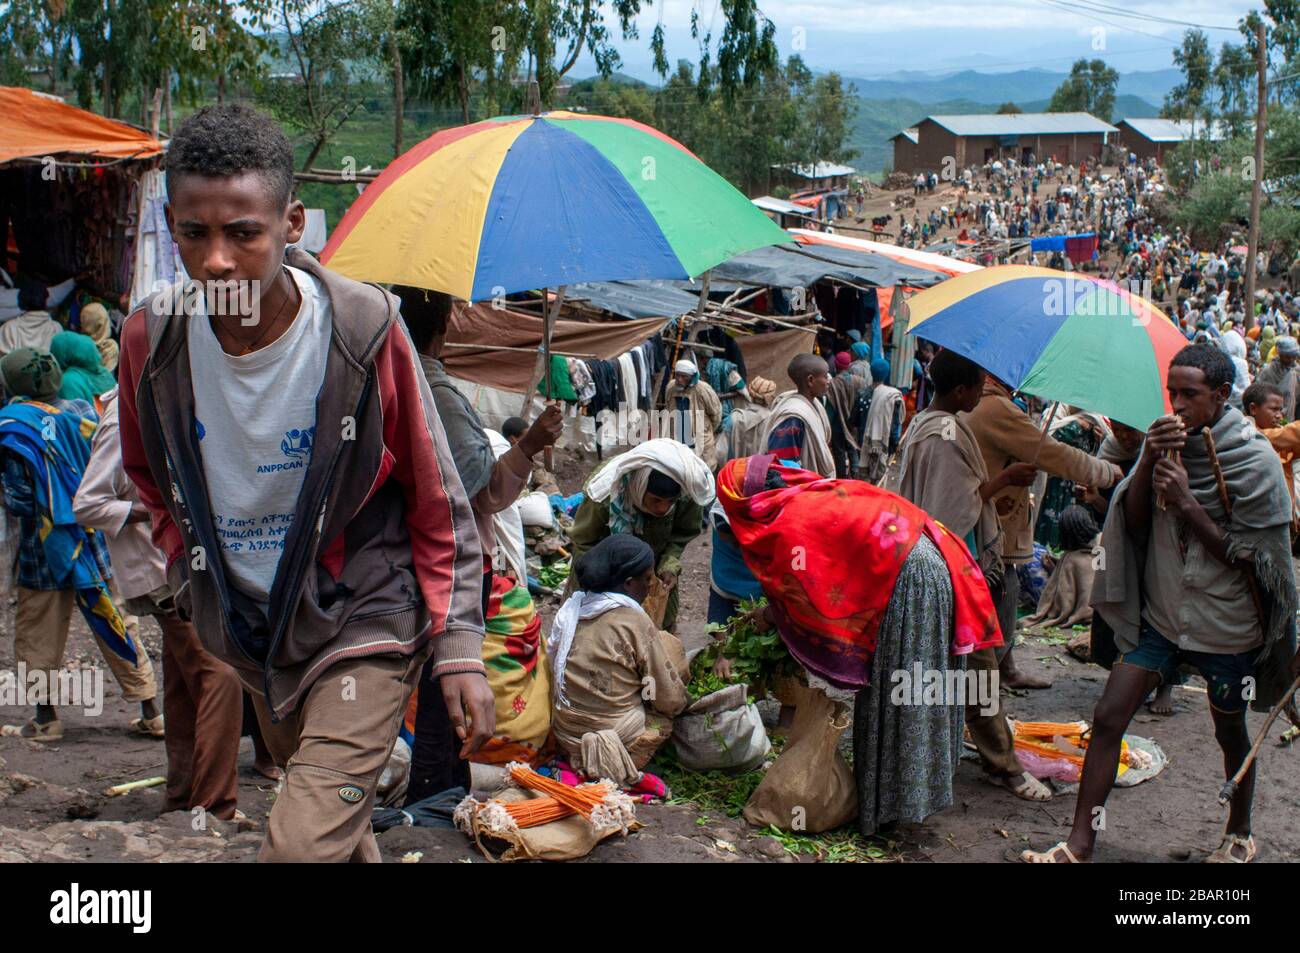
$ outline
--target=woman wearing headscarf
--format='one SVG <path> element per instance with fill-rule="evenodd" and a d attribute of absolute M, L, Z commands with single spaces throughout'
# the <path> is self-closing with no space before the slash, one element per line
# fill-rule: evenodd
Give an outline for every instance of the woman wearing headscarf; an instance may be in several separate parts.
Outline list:
<path fill-rule="evenodd" d="M 641 782 L 643 768 L 672 732 L 672 720 L 688 703 L 685 683 L 687 664 L 682 644 L 673 636 L 657 628 L 642 607 L 654 576 L 655 556 L 649 545 L 629 534 L 621 533 L 606 537 L 574 562 L 578 588 L 558 610 L 546 645 L 554 684 L 551 728 L 562 754 L 579 774 L 591 779 L 608 778 L 626 788 Z"/>
<path fill-rule="evenodd" d="M 868 403 L 867 386 L 862 379 L 850 371 L 851 357 L 848 352 L 839 352 L 835 358 L 837 370 L 831 381 L 827 396 L 827 414 L 831 429 L 831 445 L 836 477 L 843 479 L 851 476 L 861 449 L 859 434 L 865 425 Z"/>
<path fill-rule="evenodd" d="M 730 461 L 718 474 L 719 498 L 748 565 L 770 601 L 763 615 L 807 674 L 809 684 L 846 703 L 854 692 L 854 762 L 862 833 L 871 834 L 890 822 L 915 823 L 953 804 L 952 778 L 962 747 L 966 692 L 921 704 L 921 681 L 954 684 L 944 673 L 962 671 L 966 654 L 1002 643 L 996 613 L 983 576 L 965 544 L 912 503 L 863 481 L 823 479 L 816 473 L 780 465 L 770 454 Z M 983 704 L 996 704 L 995 688 Z"/>
<path fill-rule="evenodd" d="M 1273 352 L 1277 337 L 1277 331 L 1271 323 L 1263 327 L 1258 338 L 1258 348 L 1261 365 L 1266 365 L 1274 356 Z"/>
<path fill-rule="evenodd" d="M 871 483 L 879 483 L 886 474 L 890 462 L 899 445 L 905 411 L 905 405 L 902 393 L 887 383 L 891 371 L 888 359 L 878 358 L 871 362 L 872 385 L 868 393 L 868 404 L 857 463 L 856 477 Z"/>
<path fill-rule="evenodd" d="M 712 472 L 693 451 L 673 439 L 655 438 L 605 462 L 591 476 L 584 488 L 584 499 L 576 513 L 570 537 L 574 566 L 580 557 L 608 536 L 626 532 L 647 543 L 655 556 L 655 571 L 669 591 L 663 626 L 670 631 L 676 620 L 678 601 L 676 582 L 681 570 L 681 556 L 687 544 L 702 532 L 706 507 L 715 498 Z"/>
<path fill-rule="evenodd" d="M 17 614 L 14 627 L 16 660 L 30 672 L 54 672 L 62 669 L 72 607 L 76 604 L 127 700 L 141 704 L 141 717 L 129 723 L 133 732 L 163 738 L 165 722 L 157 704 L 156 680 L 148 654 L 125 623 L 111 598 L 109 556 L 103 535 L 78 525 L 72 500 L 87 467 L 97 415 L 87 402 L 59 397 L 62 371 L 50 353 L 21 346 L 0 359 L 0 375 L 12 399 L 0 410 L 0 481 L 5 509 L 18 520 L 20 541 L 16 569 Z M 21 728 L 22 736 L 44 744 L 62 740 L 63 728 L 52 699 L 45 688 L 27 693 L 36 708 L 34 718 Z"/>
<path fill-rule="evenodd" d="M 1075 504 L 1076 483 L 1062 476 L 1048 475 L 1035 522 L 1034 541 L 1055 550 L 1062 549 L 1060 519 L 1065 510 Z M 1086 412 L 1074 412 L 1050 425 L 1049 434 L 1053 439 L 1096 457 L 1102 444 L 1110 434 L 1110 429 L 1103 417 Z"/>
<path fill-rule="evenodd" d="M 50 352 L 58 362 L 64 373 L 58 395 L 64 399 L 83 400 L 94 406 L 95 399 L 110 390 L 117 384 L 115 378 L 101 363 L 100 352 L 93 339 L 84 334 L 64 331 L 54 336 L 50 344 Z"/>
<path fill-rule="evenodd" d="M 1247 347 L 1244 338 L 1231 322 L 1224 322 L 1218 343 L 1220 348 L 1230 357 L 1235 369 L 1235 376 L 1229 401 L 1231 405 L 1239 409 L 1241 396 L 1245 389 L 1252 382 L 1247 359 Z"/>
<path fill-rule="evenodd" d="M 1258 382 L 1274 386 L 1283 393 L 1283 416 L 1288 421 L 1295 420 L 1298 384 L 1300 373 L 1300 347 L 1295 338 L 1284 336 L 1276 338 L 1273 357 L 1264 364 L 1257 378 Z"/>
<path fill-rule="evenodd" d="M 872 384 L 871 363 L 871 350 L 868 344 L 859 341 L 854 343 L 849 347 L 852 360 L 849 366 L 850 372 L 862 379 L 868 385 Z"/>
<path fill-rule="evenodd" d="M 737 364 L 725 358 L 715 356 L 708 359 L 705 365 L 704 376 L 720 400 L 722 417 L 721 432 L 726 433 L 730 427 L 732 413 L 737 399 L 749 399 L 746 382 Z"/>
<path fill-rule="evenodd" d="M 687 359 L 681 359 L 674 365 L 672 379 L 666 390 L 666 405 L 672 415 L 675 438 L 695 451 L 711 470 L 716 466 L 716 448 L 715 435 L 723 430 L 723 410 L 718 395 L 710 384 L 701 380 L 697 365 Z"/>
<path fill-rule="evenodd" d="M 725 433 L 725 439 L 719 445 L 720 463 L 741 456 L 748 456 L 763 450 L 762 439 L 771 411 L 770 407 L 778 392 L 774 382 L 757 375 L 747 386 L 749 401 L 740 403 L 734 410 L 731 416 L 729 429 Z"/>
<path fill-rule="evenodd" d="M 82 333 L 90 337 L 95 343 L 99 351 L 102 365 L 108 372 L 116 372 L 119 358 L 119 346 L 110 336 L 111 329 L 108 313 L 105 307 L 97 302 L 91 302 L 83 307 L 80 312 L 80 325 Z"/>

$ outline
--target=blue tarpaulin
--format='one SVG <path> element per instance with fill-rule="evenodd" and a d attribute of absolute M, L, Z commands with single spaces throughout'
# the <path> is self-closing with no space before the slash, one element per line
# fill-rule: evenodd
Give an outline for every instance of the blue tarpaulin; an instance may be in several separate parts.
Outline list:
<path fill-rule="evenodd" d="M 1071 235 L 1045 236 L 1032 238 L 1030 244 L 1031 252 L 1048 251 L 1065 252 L 1066 248 L 1065 242 L 1070 239 L 1082 239 L 1094 237 L 1095 233 L 1080 233 Z"/>

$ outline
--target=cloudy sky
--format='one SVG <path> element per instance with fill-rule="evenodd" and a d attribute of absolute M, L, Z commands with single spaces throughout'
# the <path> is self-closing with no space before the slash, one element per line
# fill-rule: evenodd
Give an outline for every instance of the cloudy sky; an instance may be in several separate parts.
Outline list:
<path fill-rule="evenodd" d="M 846 75 L 872 77 L 907 69 L 935 74 L 966 67 L 998 71 L 1031 67 L 1065 72 L 1076 57 L 1101 57 L 1122 72 L 1172 67 L 1170 52 L 1190 25 L 1203 27 L 1214 50 L 1226 41 L 1240 41 L 1235 26 L 1240 17 L 1263 3 L 1237 0 L 1173 0 L 1167 3 L 1144 0 L 829 0 L 760 0 L 761 9 L 775 24 L 783 56 L 799 50 L 814 70 L 837 70 Z M 638 19 L 642 39 L 619 43 L 626 73 L 653 81 L 648 43 L 651 30 L 662 20 L 668 40 L 669 59 L 697 59 L 697 46 L 688 33 L 691 10 L 699 9 L 702 23 L 713 22 L 715 36 L 721 32 L 723 17 L 718 0 L 658 0 Z M 581 76 L 595 72 L 589 61 L 579 63 L 574 75 Z"/>

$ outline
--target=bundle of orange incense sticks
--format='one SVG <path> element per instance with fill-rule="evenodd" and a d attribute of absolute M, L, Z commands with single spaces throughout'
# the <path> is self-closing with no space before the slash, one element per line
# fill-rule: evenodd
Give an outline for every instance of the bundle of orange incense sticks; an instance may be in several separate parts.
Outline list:
<path fill-rule="evenodd" d="M 511 778 L 519 787 L 538 792 L 542 797 L 513 801 L 489 800 L 481 803 L 468 796 L 457 808 L 454 816 L 457 826 L 468 833 L 473 831 L 475 817 L 481 826 L 490 831 L 508 831 L 538 826 L 577 814 L 589 821 L 599 831 L 615 827 L 625 832 L 635 825 L 633 801 L 612 782 L 607 780 L 572 787 L 540 774 L 528 766 L 520 763 L 511 763 L 507 768 Z"/>

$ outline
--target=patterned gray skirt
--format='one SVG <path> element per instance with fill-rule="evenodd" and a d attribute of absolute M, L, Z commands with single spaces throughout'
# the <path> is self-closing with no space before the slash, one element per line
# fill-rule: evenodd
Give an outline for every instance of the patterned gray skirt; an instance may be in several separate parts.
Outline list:
<path fill-rule="evenodd" d="M 854 768 L 859 798 L 859 825 L 863 834 L 874 834 L 884 825 L 896 822 L 916 823 L 953 805 L 952 779 L 961 752 L 965 709 L 961 703 L 911 704 L 912 692 L 895 691 L 902 682 L 894 673 L 906 672 L 909 679 L 915 675 L 918 661 L 922 672 L 939 673 L 964 669 L 964 659 L 949 654 L 953 639 L 953 595 L 949 571 L 935 544 L 922 535 L 904 563 L 880 629 L 869 685 L 856 693 L 854 721 Z"/>

